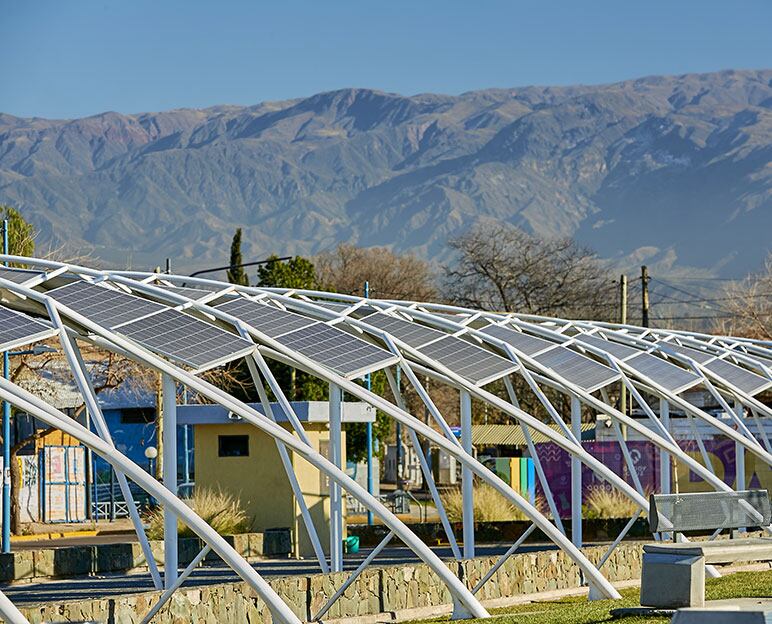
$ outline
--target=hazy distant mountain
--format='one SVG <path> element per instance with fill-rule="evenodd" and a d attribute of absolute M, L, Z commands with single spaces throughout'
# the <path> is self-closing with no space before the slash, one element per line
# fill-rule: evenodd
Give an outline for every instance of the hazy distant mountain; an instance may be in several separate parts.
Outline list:
<path fill-rule="evenodd" d="M 202 266 L 224 260 L 234 228 L 245 226 L 246 256 L 258 258 L 270 253 L 315 253 L 343 241 L 411 250 L 434 260 L 447 257 L 446 241 L 483 219 L 505 221 L 544 235 L 570 234 L 595 247 L 604 257 L 669 266 L 689 265 L 732 276 L 757 268 L 770 246 L 772 227 L 772 70 L 645 78 L 611 85 L 494 89 L 453 96 L 425 94 L 408 97 L 365 89 L 346 89 L 290 101 L 130 115 L 108 113 L 77 120 L 24 119 L 0 114 L 0 201 L 16 205 L 37 225 L 45 241 L 83 245 L 112 263 L 148 266 L 170 256 L 182 267 Z"/>

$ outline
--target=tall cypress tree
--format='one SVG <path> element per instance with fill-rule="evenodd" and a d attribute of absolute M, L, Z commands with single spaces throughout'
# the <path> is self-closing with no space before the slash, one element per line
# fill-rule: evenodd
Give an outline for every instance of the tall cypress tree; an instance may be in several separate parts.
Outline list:
<path fill-rule="evenodd" d="M 242 266 L 240 266 L 243 262 L 241 250 L 242 233 L 242 229 L 238 228 L 233 237 L 230 250 L 230 261 L 229 263 L 232 268 L 227 271 L 227 278 L 230 283 L 245 286 L 249 286 L 249 282 L 248 277 Z"/>

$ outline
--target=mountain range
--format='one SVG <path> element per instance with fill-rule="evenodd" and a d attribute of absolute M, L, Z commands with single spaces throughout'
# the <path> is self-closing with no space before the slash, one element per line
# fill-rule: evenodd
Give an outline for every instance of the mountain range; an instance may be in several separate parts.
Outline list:
<path fill-rule="evenodd" d="M 244 258 L 262 258 L 269 254 L 314 254 L 344 242 L 413 252 L 438 263 L 449 260 L 447 241 L 481 222 L 505 222 L 544 236 L 571 235 L 619 265 L 647 263 L 663 271 L 734 277 L 759 268 L 770 247 L 772 224 L 772 69 L 648 77 L 613 84 L 480 90 L 455 96 L 432 94 L 406 96 L 367 89 L 344 89 L 288 101 L 137 114 L 106 113 L 70 121 L 0 115 L 0 202 L 15 205 L 39 229 L 39 242 L 88 252 L 118 266 L 154 267 L 170 256 L 179 270 L 222 264 L 235 228 L 244 227 Z"/>

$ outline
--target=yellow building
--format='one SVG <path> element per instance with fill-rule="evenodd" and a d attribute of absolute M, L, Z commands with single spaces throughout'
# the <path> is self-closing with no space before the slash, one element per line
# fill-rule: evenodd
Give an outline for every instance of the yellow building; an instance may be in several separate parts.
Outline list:
<path fill-rule="evenodd" d="M 314 557 L 313 547 L 303 524 L 299 506 L 281 461 L 275 441 L 256 427 L 231 414 L 222 407 L 214 405 L 178 405 L 178 424 L 193 425 L 195 480 L 196 488 L 218 488 L 238 496 L 248 514 L 253 520 L 253 530 L 258 531 L 274 528 L 291 528 L 295 557 Z M 330 499 L 328 478 L 298 455 L 290 453 L 292 468 L 312 517 L 325 552 L 329 555 Z M 304 428 L 312 446 L 325 457 L 329 457 L 329 418 L 327 402 L 293 402 L 293 408 Z M 342 423 L 375 421 L 375 410 L 367 404 L 343 402 Z M 285 429 L 292 429 L 279 404 L 272 404 L 273 415 Z M 345 468 L 345 433 L 343 431 L 341 467 Z M 252 404 L 253 409 L 263 412 L 260 404 Z"/>

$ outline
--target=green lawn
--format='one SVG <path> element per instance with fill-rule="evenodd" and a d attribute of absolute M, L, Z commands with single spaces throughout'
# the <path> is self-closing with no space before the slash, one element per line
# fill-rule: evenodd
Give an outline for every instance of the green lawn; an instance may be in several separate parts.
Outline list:
<path fill-rule="evenodd" d="M 590 602 L 584 597 L 572 597 L 555 601 L 533 602 L 508 608 L 491 610 L 493 618 L 486 620 L 468 620 L 464 621 L 491 624 L 592 624 L 614 621 L 623 624 L 657 624 L 670 621 L 667 617 L 633 617 L 614 620 L 609 614 L 610 609 L 638 606 L 639 589 L 635 587 L 621 591 L 623 598 L 615 601 L 607 600 Z M 740 572 L 716 579 L 708 579 L 706 583 L 706 599 L 713 600 L 740 597 L 772 597 L 772 570 L 759 572 Z M 430 620 L 421 620 L 421 623 L 445 621 L 448 617 Z"/>

